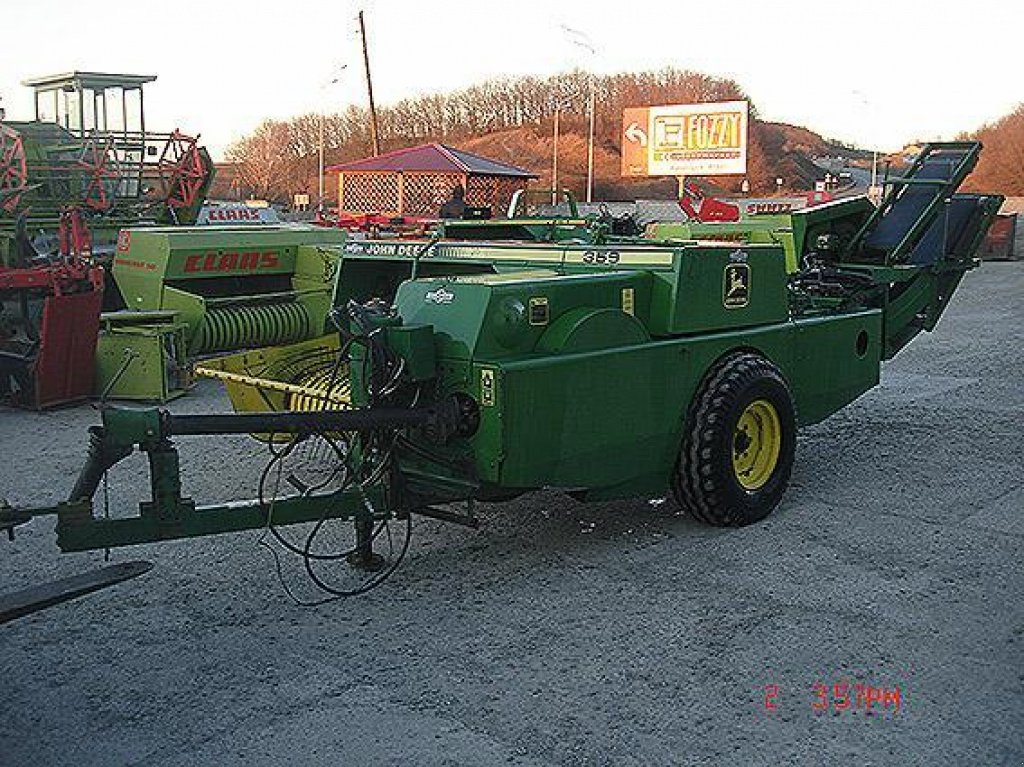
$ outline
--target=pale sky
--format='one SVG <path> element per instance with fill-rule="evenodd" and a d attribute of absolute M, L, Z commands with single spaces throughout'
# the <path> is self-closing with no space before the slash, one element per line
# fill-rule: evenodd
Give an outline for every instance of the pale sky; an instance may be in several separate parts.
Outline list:
<path fill-rule="evenodd" d="M 735 78 L 767 119 L 789 122 L 870 148 L 894 149 L 912 140 L 949 138 L 1004 115 L 1024 99 L 1024 4 L 1018 0 L 862 0 L 853 3 L 822 0 L 749 0 L 651 3 L 514 0 L 366 1 L 336 0 L 156 3 L 121 0 L 0 0 L 3 42 L 0 46 L 0 97 L 10 119 L 29 119 L 32 101 L 21 79 L 75 69 L 159 75 L 146 91 L 148 126 L 199 133 L 218 159 L 227 145 L 268 117 L 283 118 L 324 107 L 330 111 L 366 101 L 354 16 L 360 6 L 366 10 L 375 93 L 379 105 L 413 95 L 459 88 L 491 77 L 551 74 L 578 66 L 606 74 L 672 66 Z M 596 56 L 572 44 L 561 24 L 582 30 L 594 41 Z M 339 84 L 325 86 L 339 65 L 348 63 Z"/>

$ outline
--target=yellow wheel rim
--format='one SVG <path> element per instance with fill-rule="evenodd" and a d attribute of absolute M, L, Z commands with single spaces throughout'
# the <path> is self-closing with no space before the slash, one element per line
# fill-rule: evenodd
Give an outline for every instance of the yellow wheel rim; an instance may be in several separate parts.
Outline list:
<path fill-rule="evenodd" d="M 759 399 L 750 403 L 741 414 L 734 431 L 733 446 L 733 466 L 736 478 L 742 487 L 749 491 L 758 490 L 766 484 L 776 468 L 781 451 L 782 439 L 781 421 L 775 407 L 766 399 Z"/>

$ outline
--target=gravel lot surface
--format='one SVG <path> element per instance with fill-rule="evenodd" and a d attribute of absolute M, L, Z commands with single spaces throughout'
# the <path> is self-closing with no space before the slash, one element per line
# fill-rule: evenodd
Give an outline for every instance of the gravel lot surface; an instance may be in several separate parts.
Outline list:
<path fill-rule="evenodd" d="M 764 523 L 741 530 L 710 530 L 648 499 L 586 506 L 554 492 L 485 507 L 481 531 L 418 520 L 408 558 L 391 581 L 367 596 L 310 609 L 294 605 L 279 586 L 271 558 L 254 533 L 115 551 L 114 560 L 151 559 L 157 567 L 142 578 L 0 627 L 0 765 L 440 765 L 923 764 L 1020 765 L 1024 760 L 1024 581 L 1021 564 L 1024 529 L 1024 360 L 1024 263 L 990 263 L 968 276 L 936 333 L 918 339 L 884 370 L 882 387 L 801 436 L 792 487 L 781 507 Z M 55 502 L 67 491 L 85 453 L 85 429 L 97 416 L 88 406 L 44 414 L 0 410 L 0 494 L 21 505 Z M 186 489 L 201 502 L 249 496 L 266 453 L 248 438 L 181 441 Z M 24 525 L 13 545 L 0 541 L 0 591 L 12 590 L 103 564 L 101 554 L 59 555 L 49 520 Z M 831 686 L 845 681 L 900 691 L 900 706 L 814 710 L 816 682 Z M 113 509 L 131 509 L 144 491 L 144 464 L 136 457 L 110 477 Z M 199 413 L 227 407 L 219 386 L 207 381 L 173 409 Z M 299 588 L 304 584 L 290 559 L 284 576 Z"/>

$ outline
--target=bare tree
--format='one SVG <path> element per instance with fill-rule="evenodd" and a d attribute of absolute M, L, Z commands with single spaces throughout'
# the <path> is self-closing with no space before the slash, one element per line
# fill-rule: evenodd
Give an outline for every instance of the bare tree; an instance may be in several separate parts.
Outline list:
<path fill-rule="evenodd" d="M 252 134 L 236 142 L 229 147 L 226 153 L 227 160 L 236 164 L 238 182 L 242 191 L 254 197 L 266 199 L 277 199 L 284 179 L 289 175 L 291 156 L 289 144 L 290 132 L 288 123 L 267 120 L 260 124 Z"/>
<path fill-rule="evenodd" d="M 984 149 L 976 169 L 967 180 L 965 187 L 977 191 L 997 192 L 1009 196 L 1024 196 L 1024 103 L 1021 103 L 1011 112 L 993 123 L 984 126 L 972 136 L 983 143 Z"/>
<path fill-rule="evenodd" d="M 432 141 L 462 141 L 490 133 L 531 126 L 538 129 L 552 120 L 556 109 L 561 109 L 564 132 L 584 132 L 591 74 L 577 70 L 545 78 L 526 77 L 489 80 L 457 91 L 409 98 L 378 109 L 382 146 L 387 150 Z M 305 114 L 285 122 L 265 121 L 250 135 L 228 147 L 227 160 L 237 163 L 239 183 L 243 192 L 286 203 L 295 192 L 313 192 L 317 184 L 320 120 L 324 121 L 325 156 L 329 165 L 363 157 L 369 152 L 368 110 L 353 106 L 342 113 L 329 115 Z M 628 106 L 746 98 L 735 81 L 667 67 L 659 71 L 596 76 L 593 83 L 597 96 L 597 141 L 607 146 L 615 145 L 622 108 Z"/>

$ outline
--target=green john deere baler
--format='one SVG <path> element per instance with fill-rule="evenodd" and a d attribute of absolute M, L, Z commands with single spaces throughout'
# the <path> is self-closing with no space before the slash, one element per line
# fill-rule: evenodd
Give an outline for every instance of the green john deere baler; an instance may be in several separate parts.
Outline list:
<path fill-rule="evenodd" d="M 306 396 L 302 406 L 287 411 L 287 399 L 249 400 L 255 411 L 217 415 L 180 415 L 161 410 L 105 409 L 102 424 L 91 431 L 89 458 L 67 502 L 45 509 L 8 509 L 10 525 L 36 514 L 55 513 L 60 548 L 75 551 L 257 528 L 271 529 L 298 521 L 314 523 L 305 544 L 281 543 L 301 557 L 319 586 L 315 568 L 340 557 L 371 571 L 382 564 L 373 549 L 388 521 L 421 515 L 475 526 L 474 501 L 505 499 L 539 488 L 559 488 L 583 500 L 670 494 L 693 516 L 712 525 L 741 526 L 762 519 L 780 503 L 789 481 L 799 426 L 823 420 L 877 384 L 881 364 L 920 332 L 934 328 L 1001 203 L 999 196 L 953 193 L 977 159 L 978 144 L 954 143 L 928 146 L 915 174 L 892 184 L 880 207 L 870 214 L 835 215 L 822 229 L 800 272 L 789 276 L 780 245 L 695 242 L 605 244 L 351 241 L 339 248 L 331 319 L 338 332 L 327 381 L 307 390 L 292 382 L 277 394 Z M 182 493 L 175 437 L 256 432 L 286 438 L 270 453 L 257 500 L 200 507 Z M 104 474 L 137 446 L 149 455 L 151 494 L 136 516 L 108 519 L 97 516 L 92 500 Z M 317 537 L 330 520 L 353 520 L 354 545 L 347 552 L 324 554 Z M 241 363 L 231 374 L 256 389 L 262 384 Z M 374 585 L 394 567 L 371 577 L 352 594 Z M 331 394 L 344 381 L 345 397 Z"/>

